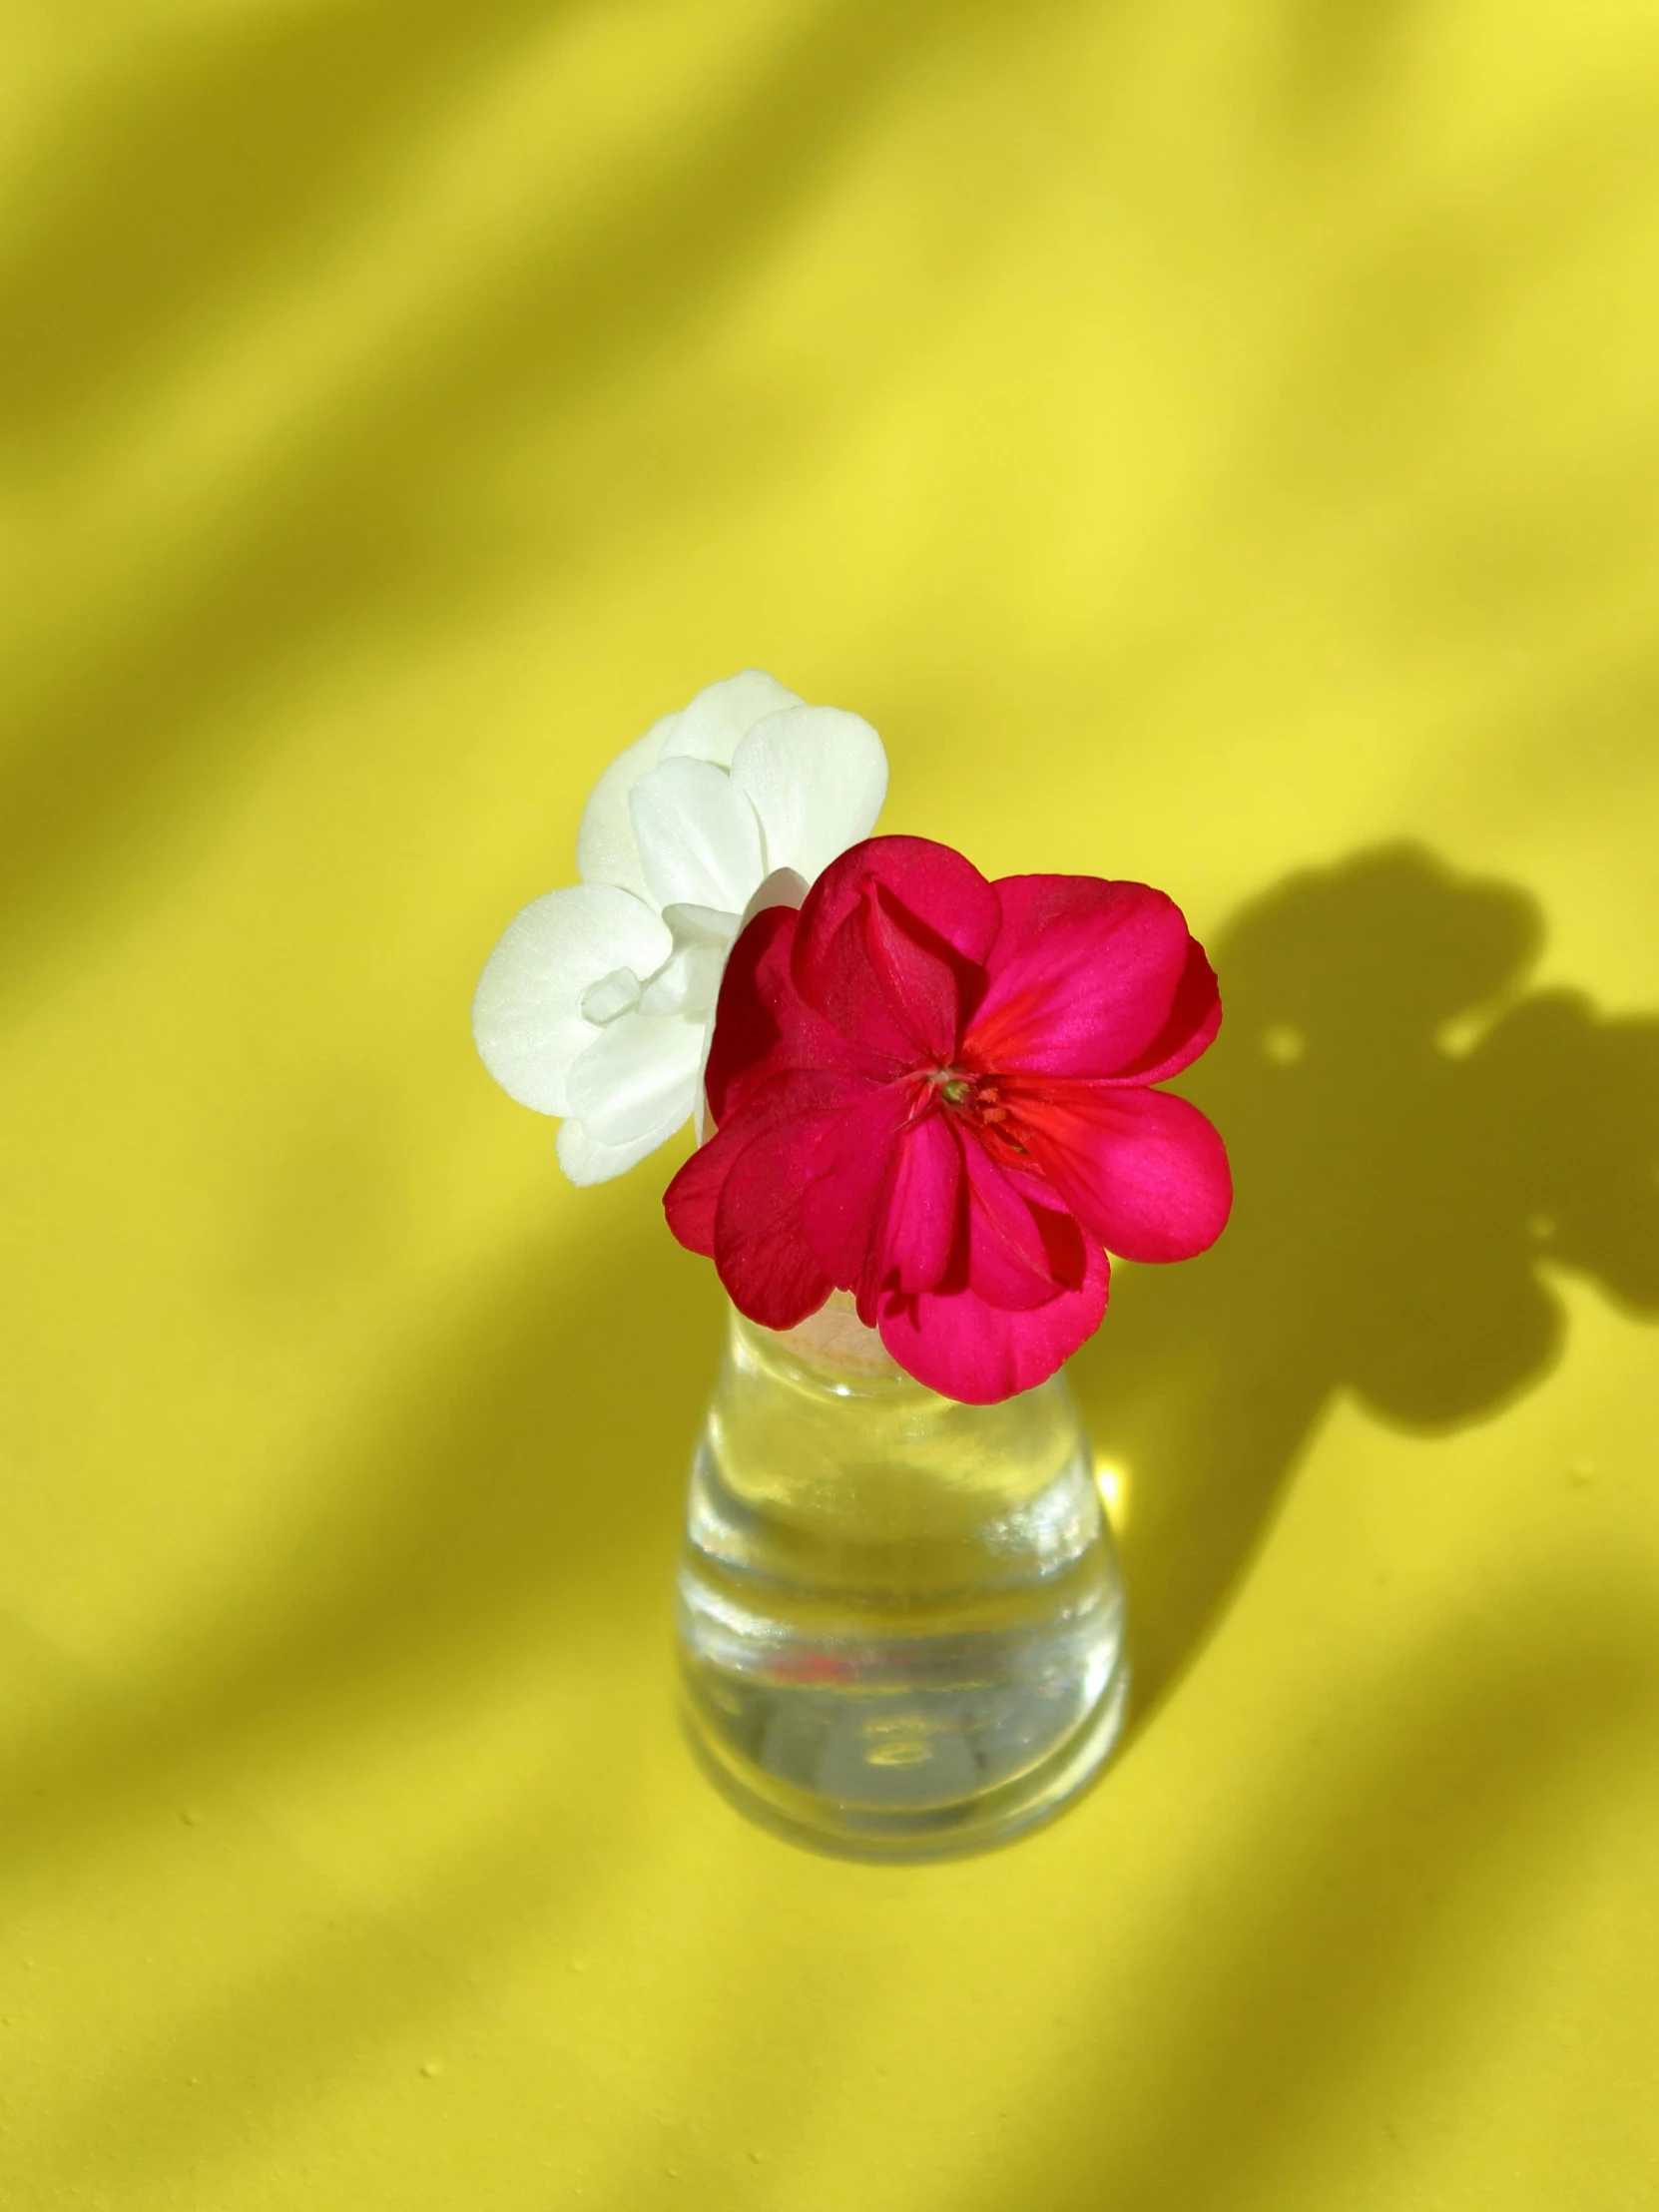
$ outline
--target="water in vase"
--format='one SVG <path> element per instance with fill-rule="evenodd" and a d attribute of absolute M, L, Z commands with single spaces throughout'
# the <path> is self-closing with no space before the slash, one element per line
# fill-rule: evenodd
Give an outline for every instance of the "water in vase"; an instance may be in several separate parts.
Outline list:
<path fill-rule="evenodd" d="M 1127 1688 L 1121 1584 L 1084 1433 L 1063 1376 L 1004 1403 L 972 1407 L 938 1395 L 897 1371 L 850 1315 L 827 1314 L 783 1336 L 733 1316 L 727 1353 L 694 1464 L 679 1590 L 679 1629 L 690 1734 L 717 1782 L 752 1816 L 818 1847 L 864 1857 L 922 1857 L 983 1847 L 1035 1824 L 1073 1796 L 1102 1764 L 1120 1728 Z"/>

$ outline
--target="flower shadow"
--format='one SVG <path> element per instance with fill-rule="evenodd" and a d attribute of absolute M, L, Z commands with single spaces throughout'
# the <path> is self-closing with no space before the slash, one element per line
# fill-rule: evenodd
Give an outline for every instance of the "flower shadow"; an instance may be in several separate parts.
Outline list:
<path fill-rule="evenodd" d="M 1121 1539 L 1135 1630 L 1139 1713 L 1146 1714 L 1202 1644 L 1258 1544 L 1317 1421 L 1337 1393 L 1348 1392 L 1385 1422 L 1422 1433 L 1451 1430 L 1497 1411 L 1547 1374 L 1561 1347 L 1565 1317 L 1548 1281 L 1553 1267 L 1588 1275 L 1625 1311 L 1659 1316 L 1659 1018 L 1603 1016 L 1578 992 L 1522 988 L 1544 938 L 1541 911 L 1518 886 L 1458 876 L 1423 848 L 1401 843 L 1294 876 L 1247 907 L 1211 947 L 1228 1007 L 1222 1038 L 1181 1087 L 1214 1118 L 1230 1145 L 1238 1194 L 1233 1222 L 1215 1250 L 1179 1270 L 1121 1270 L 1109 1322 L 1072 1370 L 1103 1466 L 1119 1471 L 1129 1503 Z"/>

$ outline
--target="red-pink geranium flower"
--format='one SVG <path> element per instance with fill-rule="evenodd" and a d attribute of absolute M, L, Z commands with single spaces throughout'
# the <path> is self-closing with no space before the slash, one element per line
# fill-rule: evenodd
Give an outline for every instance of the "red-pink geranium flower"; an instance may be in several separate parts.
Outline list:
<path fill-rule="evenodd" d="M 734 1304 L 757 1323 L 784 1330 L 816 1311 L 835 1287 L 849 1291 L 899 1367 L 941 1392 L 972 1403 L 997 1400 L 1044 1381 L 1100 1324 L 1108 1298 L 1108 1250 L 1133 1260 L 1172 1261 L 1198 1254 L 1222 1232 L 1231 1204 L 1231 1180 L 1220 1136 L 1192 1104 L 1151 1087 L 1196 1059 L 1217 1032 L 1221 1010 L 1214 974 L 1173 901 L 1140 883 L 1036 874 L 989 881 L 949 846 L 890 835 L 854 845 L 824 872 L 799 912 L 777 907 L 754 918 L 734 949 L 721 992 L 707 1091 L 718 1130 L 677 1175 L 664 1198 L 670 1226 L 683 1245 L 713 1258 Z"/>

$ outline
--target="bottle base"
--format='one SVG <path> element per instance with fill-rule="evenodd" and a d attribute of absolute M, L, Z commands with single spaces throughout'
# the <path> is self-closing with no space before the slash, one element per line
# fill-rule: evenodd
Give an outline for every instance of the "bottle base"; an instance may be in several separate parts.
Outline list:
<path fill-rule="evenodd" d="M 872 1714 L 863 1700 L 850 1704 L 834 1686 L 794 1692 L 786 1714 L 775 1710 L 758 1746 L 753 1714 L 737 1713 L 730 1680 L 713 1674 L 682 1646 L 682 1722 L 690 1747 L 706 1775 L 737 1811 L 787 1841 L 831 1856 L 869 1862 L 925 1862 L 983 1852 L 1013 1841 L 1057 1816 L 1083 1793 L 1104 1767 L 1123 1730 L 1130 1680 L 1127 1658 L 1119 1643 L 1096 1695 L 1065 1735 L 1022 1770 L 976 1786 L 964 1775 L 960 1787 L 906 1788 L 904 1784 L 964 1736 L 944 1713 L 930 1714 L 931 1739 L 918 1739 L 912 1713 Z M 790 1780 L 777 1766 L 800 1770 L 802 1746 L 811 1739 L 818 1786 Z M 876 1778 L 894 1783 L 885 1803 L 867 1793 Z M 777 1755 L 780 1723 L 793 1740 L 782 1760 Z M 839 1766 L 853 1787 L 843 1794 L 833 1786 Z M 749 1747 L 773 1752 L 765 1764 Z"/>

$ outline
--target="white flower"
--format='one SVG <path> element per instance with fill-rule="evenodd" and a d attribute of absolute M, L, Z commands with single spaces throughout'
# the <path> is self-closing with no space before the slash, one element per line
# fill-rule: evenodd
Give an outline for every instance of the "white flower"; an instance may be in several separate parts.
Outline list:
<path fill-rule="evenodd" d="M 870 833 L 885 796 L 887 763 L 876 733 L 856 715 L 805 704 L 764 672 L 751 670 L 711 686 L 624 751 L 602 774 L 585 807 L 576 845 L 580 885 L 547 892 L 516 915 L 485 964 L 471 1011 L 474 1037 L 488 1071 L 515 1100 L 562 1120 L 557 1155 L 571 1181 L 585 1186 L 617 1176 L 674 1135 L 695 1111 L 701 1128 L 703 1075 L 726 958 L 745 921 L 768 904 L 796 904 L 829 861 Z"/>

